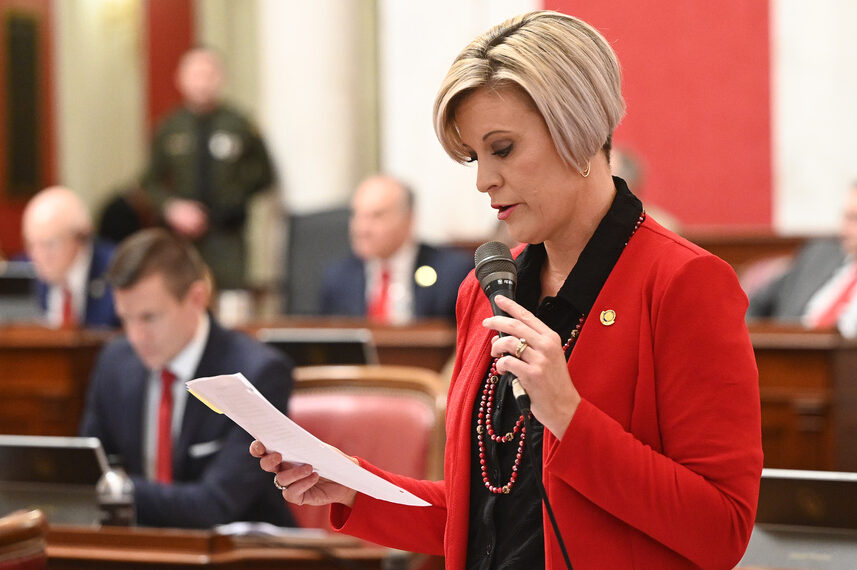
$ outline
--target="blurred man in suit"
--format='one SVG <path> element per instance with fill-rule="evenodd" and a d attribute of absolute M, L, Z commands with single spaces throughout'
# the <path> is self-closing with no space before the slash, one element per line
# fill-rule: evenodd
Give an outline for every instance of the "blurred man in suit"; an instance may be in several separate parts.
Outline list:
<path fill-rule="evenodd" d="M 416 242 L 413 237 L 414 195 L 402 182 L 389 176 L 372 176 L 358 186 L 352 199 L 349 229 L 352 254 L 326 267 L 322 286 L 320 308 L 322 314 L 365 317 L 379 323 L 403 323 L 420 317 L 439 317 L 454 318 L 455 304 L 459 285 L 473 266 L 472 258 L 465 253 L 451 248 L 438 248 Z"/>
<path fill-rule="evenodd" d="M 194 48 L 183 55 L 176 73 L 175 83 L 183 99 L 183 105 L 158 124 L 152 143 L 150 162 L 144 176 L 143 185 L 168 226 L 194 242 L 211 270 L 218 289 L 244 288 L 245 284 L 245 249 L 244 232 L 248 203 L 253 194 L 271 185 L 273 172 L 266 148 L 255 127 L 241 113 L 221 101 L 225 72 L 217 53 L 207 48 Z"/>
<path fill-rule="evenodd" d="M 857 336 L 857 182 L 854 182 L 846 197 L 838 239 L 816 239 L 804 246 L 789 269 L 766 286 L 751 295 L 747 318 L 768 318 L 788 322 L 799 322 L 810 328 L 837 328 L 845 336 L 852 337 Z"/>
<path fill-rule="evenodd" d="M 33 264 L 38 280 L 38 295 L 49 324 L 56 327 L 97 326 L 118 326 L 111 292 L 104 275 L 113 252 L 113 246 L 93 238 L 93 225 L 88 211 L 80 197 L 67 188 L 57 186 L 43 189 L 29 201 L 23 213 L 22 231 L 27 253 Z"/>
<path fill-rule="evenodd" d="M 107 454 L 119 455 L 132 480 L 139 525 L 202 528 L 235 521 L 259 521 L 290 526 L 292 519 L 268 476 L 259 472 L 246 450 L 252 438 L 230 419 L 211 410 L 187 392 L 183 383 L 193 378 L 240 372 L 276 407 L 285 413 L 292 384 L 292 364 L 277 352 L 242 333 L 223 329 L 207 311 L 210 293 L 207 269 L 197 252 L 189 244 L 161 227 L 137 232 L 121 243 L 107 275 L 115 291 L 117 309 L 126 333 L 106 346 L 99 355 L 91 380 L 79 434 L 100 438 Z"/>

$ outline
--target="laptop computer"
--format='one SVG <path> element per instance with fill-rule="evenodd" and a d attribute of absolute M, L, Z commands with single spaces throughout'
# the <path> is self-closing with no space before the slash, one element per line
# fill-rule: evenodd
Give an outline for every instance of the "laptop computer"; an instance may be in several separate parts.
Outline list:
<path fill-rule="evenodd" d="M 367 329 L 290 328 L 262 328 L 257 333 L 257 339 L 274 347 L 290 357 L 297 366 L 340 364 L 378 364 L 378 358 L 371 331 Z"/>
<path fill-rule="evenodd" d="M 100 441 L 96 438 L 39 436 L 0 435 L 0 515 L 20 509 L 40 508 L 51 523 L 82 524 L 96 524 L 100 518 L 95 489 L 97 481 L 108 468 L 108 463 Z"/>
<path fill-rule="evenodd" d="M 857 568 L 857 473 L 772 469 L 763 469 L 756 521 L 749 545 L 740 565 L 784 568 L 828 570 Z"/>
<path fill-rule="evenodd" d="M 39 305 L 36 288 L 36 276 L 31 263 L 18 261 L 2 261 L 0 265 L 0 323 L 21 322 L 32 322 L 41 319 L 43 311 Z"/>

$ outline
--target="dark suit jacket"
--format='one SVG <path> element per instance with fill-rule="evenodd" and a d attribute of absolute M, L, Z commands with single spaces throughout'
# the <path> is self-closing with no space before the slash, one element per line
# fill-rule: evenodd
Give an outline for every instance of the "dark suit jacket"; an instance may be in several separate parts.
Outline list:
<path fill-rule="evenodd" d="M 464 278 L 473 267 L 473 259 L 464 252 L 451 248 L 439 248 L 420 243 L 418 250 L 414 270 L 425 265 L 432 267 L 437 273 L 437 281 L 429 287 L 420 286 L 412 279 L 414 306 L 414 316 L 419 317 L 443 317 L 452 319 L 455 315 L 455 306 L 458 289 Z M 332 264 L 325 268 L 321 294 L 320 313 L 328 315 L 353 316 L 366 317 L 366 286 L 364 262 L 353 254 Z"/>
<path fill-rule="evenodd" d="M 203 528 L 235 521 L 260 521 L 292 526 L 292 519 L 279 491 L 273 485 L 272 476 L 259 468 L 258 461 L 248 454 L 252 437 L 226 416 L 215 413 L 194 397 L 188 396 L 178 439 L 173 444 L 173 485 L 164 485 L 146 479 L 143 454 L 143 418 L 146 383 L 149 373 L 124 336 L 107 345 L 99 355 L 90 383 L 80 434 L 100 438 L 107 454 L 118 454 L 134 483 L 138 524 L 150 526 L 190 527 Z M 194 378 L 241 372 L 280 410 L 285 412 L 292 385 L 292 365 L 284 356 L 242 333 L 224 329 L 212 319 L 209 337 Z"/>
<path fill-rule="evenodd" d="M 83 323 L 86 327 L 118 327 L 120 323 L 115 311 L 112 292 L 104 276 L 109 266 L 114 250 L 114 245 L 96 239 L 93 243 L 93 253 L 89 269 L 87 283 L 87 291 Z M 47 311 L 47 295 L 49 287 L 45 282 L 37 281 L 37 292 L 40 304 L 43 310 Z"/>
<path fill-rule="evenodd" d="M 804 313 L 806 306 L 811 298 L 833 275 L 843 263 L 846 256 L 838 241 L 833 239 L 818 239 L 809 243 L 801 250 L 790 269 L 784 274 L 751 296 L 747 317 L 770 318 L 785 321 L 799 321 Z"/>

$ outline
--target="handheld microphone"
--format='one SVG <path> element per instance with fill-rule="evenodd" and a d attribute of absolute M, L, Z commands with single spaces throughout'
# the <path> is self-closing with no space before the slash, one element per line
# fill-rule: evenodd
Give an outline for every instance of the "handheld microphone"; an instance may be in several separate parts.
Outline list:
<path fill-rule="evenodd" d="M 498 294 L 514 299 L 517 280 L 517 267 L 508 247 L 503 242 L 492 241 L 479 246 L 475 253 L 475 272 L 482 288 L 489 299 L 494 316 L 510 316 L 496 305 L 495 298 Z M 554 532 L 560 547 L 567 569 L 572 570 L 572 566 L 545 489 L 540 476 L 535 479 Z M 525 424 L 530 430 L 530 399 L 517 377 L 507 371 L 503 377 L 510 377 L 514 397 L 525 419 Z M 534 458 L 532 449 L 528 448 L 528 455 L 532 468 L 538 472 L 536 464 L 541 458 Z M 503 332 L 499 336 L 506 336 Z"/>
<path fill-rule="evenodd" d="M 515 291 L 517 280 L 517 267 L 508 246 L 502 242 L 493 241 L 485 243 L 478 247 L 475 253 L 475 272 L 482 288 L 489 300 L 494 316 L 510 316 L 505 312 L 496 305 L 495 297 L 499 294 L 511 299 L 515 299 Z M 530 413 L 530 399 L 517 377 L 507 371 L 506 375 L 511 378 L 512 391 L 522 413 Z M 505 333 L 499 332 L 499 336 L 506 336 Z"/>

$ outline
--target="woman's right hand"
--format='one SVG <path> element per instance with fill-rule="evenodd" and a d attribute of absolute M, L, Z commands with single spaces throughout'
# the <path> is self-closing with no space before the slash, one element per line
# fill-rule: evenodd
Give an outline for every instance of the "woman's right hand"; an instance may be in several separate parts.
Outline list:
<path fill-rule="evenodd" d="M 283 462 L 281 454 L 276 452 L 268 452 L 260 441 L 256 440 L 250 445 L 250 455 L 260 459 L 260 467 L 265 471 L 275 474 L 275 482 L 286 489 L 282 490 L 282 495 L 285 500 L 296 505 L 328 505 L 332 503 L 340 503 L 352 508 L 356 497 L 356 491 L 348 487 L 320 477 L 318 473 L 313 471 L 312 465 Z"/>

